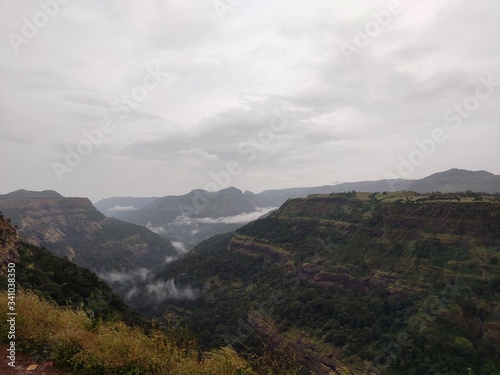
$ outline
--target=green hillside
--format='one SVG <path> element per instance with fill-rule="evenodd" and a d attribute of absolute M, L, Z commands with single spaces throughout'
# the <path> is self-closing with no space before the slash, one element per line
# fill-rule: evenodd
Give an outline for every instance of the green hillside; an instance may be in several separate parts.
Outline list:
<path fill-rule="evenodd" d="M 4 218 L 0 212 L 0 255 L 5 265 L 15 263 L 15 280 L 19 288 L 34 291 L 41 297 L 54 302 L 61 306 L 68 305 L 91 310 L 96 318 L 102 318 L 107 320 L 124 319 L 131 322 L 140 320 L 138 315 L 130 311 L 117 295 L 113 293 L 109 286 L 100 280 L 96 274 L 85 268 L 81 268 L 66 259 L 54 255 L 47 249 L 29 244 L 21 239 L 14 228 Z M 0 290 L 7 290 L 7 271 L 3 268 L 0 272 Z"/>
<path fill-rule="evenodd" d="M 470 193 L 422 195 L 409 193 L 353 193 L 316 196 L 288 201 L 274 214 L 246 225 L 235 233 L 216 237 L 204 242 L 180 260 L 171 264 L 160 276 L 165 280 L 175 279 L 178 286 L 195 288 L 198 298 L 194 301 L 169 301 L 158 306 L 144 306 L 144 310 L 159 315 L 167 312 L 170 319 L 186 325 L 198 336 L 201 344 L 208 348 L 231 344 L 243 353 L 259 353 L 270 348 L 283 355 L 294 353 L 297 362 L 291 367 L 322 374 L 363 374 L 367 373 L 396 374 L 500 374 L 500 197 Z"/>
<path fill-rule="evenodd" d="M 0 268 L 0 315 L 11 318 L 8 312 L 16 311 L 14 332 L 6 318 L 0 324 L 0 343 L 6 344 L 8 348 L 15 348 L 16 352 L 30 355 L 35 363 L 46 360 L 52 361 L 57 369 L 62 369 L 66 373 L 95 375 L 100 374 L 157 374 L 186 375 L 255 374 L 249 364 L 229 348 L 201 353 L 192 337 L 186 330 L 169 327 L 161 327 L 154 322 L 146 322 L 130 311 L 122 301 L 93 273 L 51 253 L 46 249 L 31 245 L 21 240 L 15 229 L 0 213 L 0 257 L 2 265 L 15 270 L 16 291 L 13 298 L 12 289 L 7 294 L 7 287 L 12 277 L 4 268 Z M 29 373 L 17 368 L 14 373 Z"/>

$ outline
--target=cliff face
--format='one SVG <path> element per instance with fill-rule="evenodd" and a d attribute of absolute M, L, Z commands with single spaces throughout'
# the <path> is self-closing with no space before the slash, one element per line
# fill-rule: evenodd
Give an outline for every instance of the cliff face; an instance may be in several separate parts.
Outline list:
<path fill-rule="evenodd" d="M 0 213 L 0 277 L 5 276 L 9 263 L 15 262 L 19 259 L 18 249 L 20 242 L 20 238 L 16 230 L 5 220 Z"/>
<path fill-rule="evenodd" d="M 23 238 L 32 244 L 49 247 L 56 255 L 65 256 L 79 265 L 95 270 L 130 269 L 143 267 L 157 270 L 164 262 L 166 256 L 176 256 L 176 252 L 169 241 L 143 227 L 119 221 L 115 219 L 107 218 L 96 209 L 87 198 L 1 198 L 0 203 L 0 209 L 6 217 L 11 218 L 13 224 L 17 225 Z"/>
<path fill-rule="evenodd" d="M 458 196 L 438 199 L 434 196 L 403 193 L 372 195 L 358 193 L 357 196 L 340 195 L 316 196 L 288 201 L 271 217 L 254 222 L 240 229 L 229 245 L 231 249 L 245 253 L 264 254 L 274 261 L 281 261 L 287 271 L 321 284 L 330 284 L 345 288 L 375 288 L 383 286 L 389 290 L 402 292 L 427 290 L 438 279 L 461 270 L 470 263 L 470 267 L 487 279 L 499 270 L 497 264 L 500 246 L 500 197 L 473 199 Z"/>
<path fill-rule="evenodd" d="M 288 201 L 275 213 L 246 225 L 234 234 L 202 243 L 184 258 L 169 266 L 161 275 L 166 279 L 174 278 L 180 287 L 189 285 L 200 290 L 199 297 L 195 302 L 170 301 L 163 308 L 187 323 L 206 343 L 214 345 L 228 341 L 234 344 L 251 345 L 254 335 L 264 336 L 274 348 L 294 348 L 300 363 L 319 374 L 344 373 L 340 368 L 348 368 L 350 374 L 391 373 L 466 373 L 469 367 L 477 373 L 496 373 L 500 355 L 497 345 L 500 339 L 500 197 L 474 195 L 421 195 L 414 193 L 349 193 L 316 196 Z M 382 357 L 388 365 L 377 362 Z"/>

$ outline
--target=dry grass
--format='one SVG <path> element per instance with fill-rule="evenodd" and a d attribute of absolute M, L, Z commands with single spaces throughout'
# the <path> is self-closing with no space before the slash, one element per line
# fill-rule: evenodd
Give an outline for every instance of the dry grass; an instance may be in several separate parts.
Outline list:
<path fill-rule="evenodd" d="M 161 330 L 154 330 L 146 336 L 142 329 L 127 326 L 121 322 L 104 323 L 93 319 L 91 315 L 84 311 L 61 307 L 42 299 L 32 292 L 20 291 L 16 298 L 17 320 L 16 342 L 19 349 L 53 360 L 60 366 L 80 374 L 128 374 L 132 375 L 149 374 L 167 374 L 182 375 L 211 374 L 215 375 L 228 374 L 254 374 L 247 362 L 240 357 L 230 348 L 226 348 L 202 354 L 201 359 L 194 344 L 179 346 Z M 3 291 L 0 295 L 0 314 L 6 316 L 7 294 Z M 3 340 L 7 338 L 8 324 L 4 321 L 0 325 L 0 333 Z"/>

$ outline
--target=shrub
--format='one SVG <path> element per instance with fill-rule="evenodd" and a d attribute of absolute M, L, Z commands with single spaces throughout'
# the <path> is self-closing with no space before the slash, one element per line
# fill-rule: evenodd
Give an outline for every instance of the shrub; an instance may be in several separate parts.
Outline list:
<path fill-rule="evenodd" d="M 178 345 L 173 337 L 166 335 L 161 329 L 152 329 L 147 336 L 141 328 L 127 326 L 122 322 L 108 322 L 96 321 L 91 312 L 67 307 L 59 307 L 55 303 L 47 301 L 30 291 L 19 291 L 16 300 L 17 317 L 16 332 L 16 342 L 20 350 L 55 361 L 57 365 L 80 374 L 128 374 L 132 375 L 153 374 L 193 375 L 200 374 L 254 374 L 250 366 L 230 348 L 224 348 L 199 355 L 194 342 Z M 6 317 L 7 293 L 3 291 L 0 295 L 0 314 Z M 0 332 L 2 339 L 6 340 L 9 327 L 7 321 L 1 321 Z"/>

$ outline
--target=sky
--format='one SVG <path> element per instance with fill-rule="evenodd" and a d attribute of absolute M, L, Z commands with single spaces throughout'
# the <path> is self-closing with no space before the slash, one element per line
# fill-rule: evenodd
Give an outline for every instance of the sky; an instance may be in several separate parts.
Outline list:
<path fill-rule="evenodd" d="M 66 196 L 87 196 L 93 201 L 113 196 L 159 196 L 184 194 L 196 188 L 211 190 L 233 186 L 256 193 L 266 189 L 334 184 L 340 182 L 394 178 L 419 178 L 452 168 L 486 170 L 500 175 L 500 43 L 500 3 L 496 0 L 469 1 L 463 0 L 380 1 L 286 0 L 145 0 L 140 2 L 125 0 L 51 0 L 29 1 L 0 0 L 0 194 L 15 190 L 55 190 Z"/>

